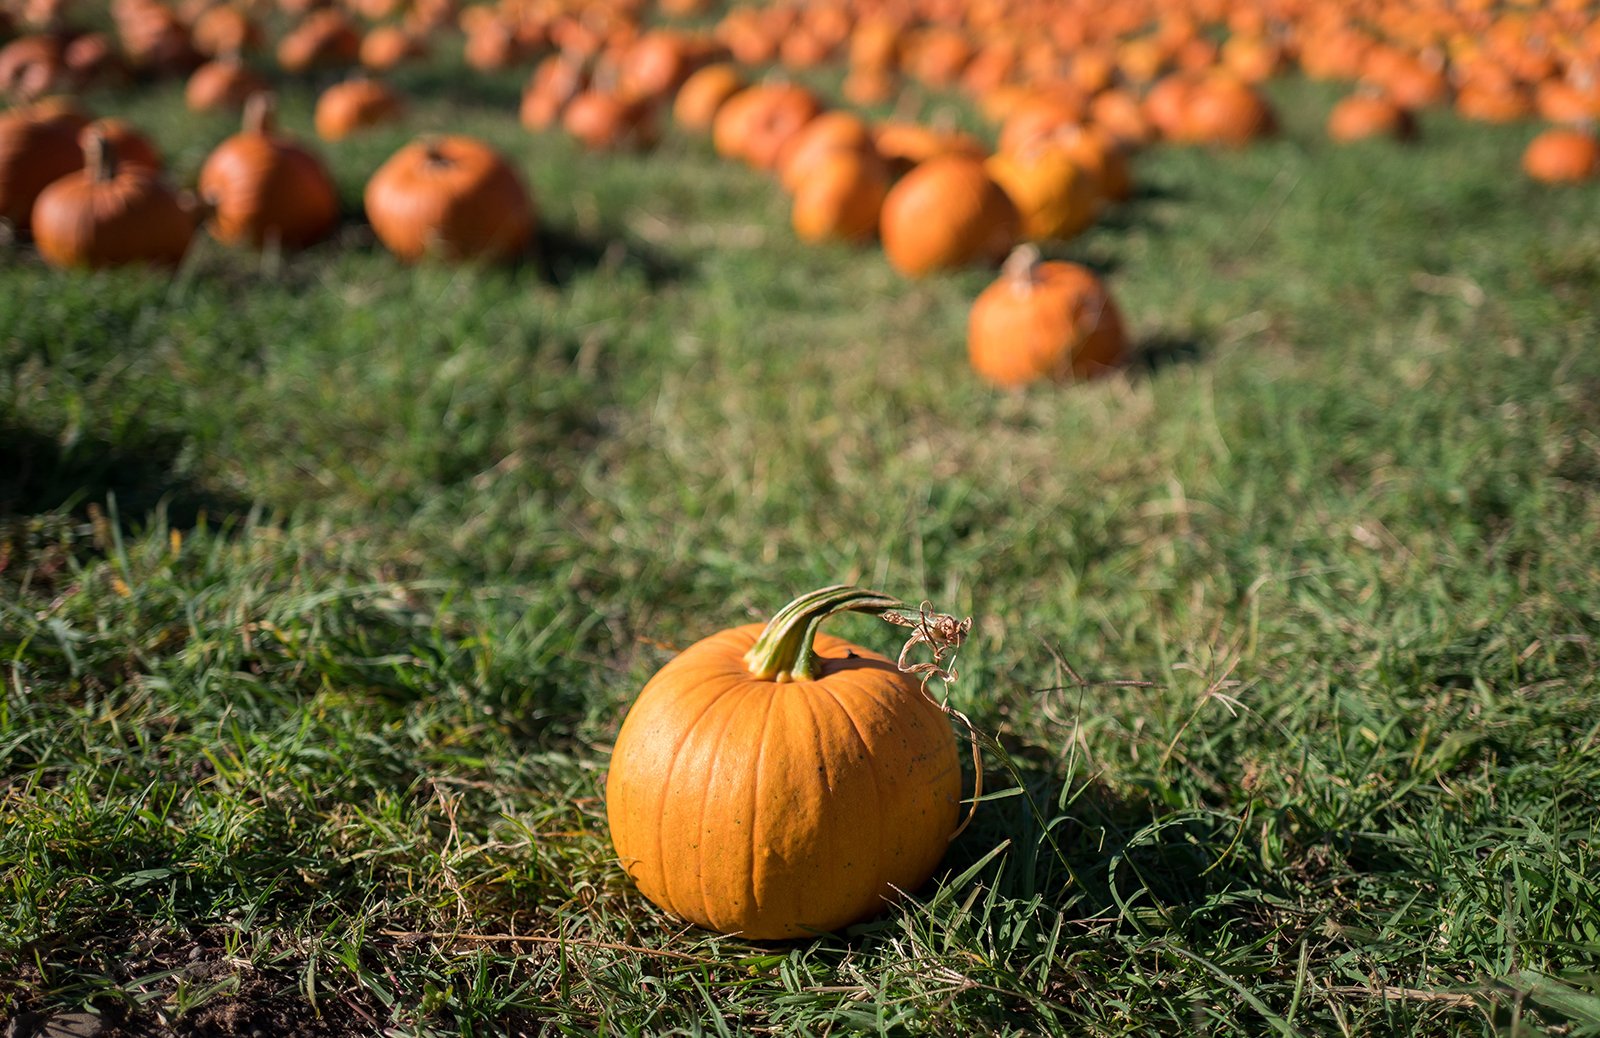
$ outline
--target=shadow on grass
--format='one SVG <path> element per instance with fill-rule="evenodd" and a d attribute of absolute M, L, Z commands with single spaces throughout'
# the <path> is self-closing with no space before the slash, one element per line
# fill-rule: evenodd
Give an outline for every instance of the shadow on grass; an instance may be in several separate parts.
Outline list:
<path fill-rule="evenodd" d="M 64 511 L 81 514 L 91 505 L 104 507 L 114 498 L 119 523 L 125 531 L 140 527 L 162 508 L 169 526 L 189 531 L 204 518 L 213 523 L 245 514 L 248 503 L 208 489 L 176 472 L 184 449 L 184 438 L 176 432 L 154 431 L 122 445 L 89 435 L 69 443 L 39 430 L 10 423 L 0 423 L 0 520 Z"/>
<path fill-rule="evenodd" d="M 1211 343 L 1202 335 L 1168 332 L 1159 332 L 1139 340 L 1133 347 L 1126 367 L 1132 376 L 1148 376 L 1173 366 L 1199 363 L 1205 360 L 1211 350 Z"/>
<path fill-rule="evenodd" d="M 685 267 L 673 257 L 657 248 L 625 234 L 617 234 L 600 237 L 585 236 L 567 228 L 546 226 L 540 229 L 534 249 L 533 263 L 544 279 L 557 287 L 562 287 L 577 278 L 604 272 L 618 272 L 631 269 L 639 272 L 650 287 L 655 288 L 677 281 L 684 275 Z"/>

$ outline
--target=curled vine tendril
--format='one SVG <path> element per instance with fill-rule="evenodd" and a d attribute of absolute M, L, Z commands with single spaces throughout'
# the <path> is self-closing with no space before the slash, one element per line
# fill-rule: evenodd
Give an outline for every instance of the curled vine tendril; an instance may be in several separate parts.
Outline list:
<path fill-rule="evenodd" d="M 919 607 L 917 616 L 887 610 L 880 616 L 889 623 L 911 629 L 911 634 L 901 651 L 896 664 L 900 672 L 920 676 L 922 693 L 940 710 L 963 727 L 968 735 L 972 751 L 975 787 L 966 816 L 949 838 L 952 842 L 970 825 L 983 791 L 983 770 L 977 729 L 966 715 L 949 704 L 947 695 L 942 700 L 929 693 L 928 683 L 936 676 L 948 686 L 958 678 L 954 659 L 971 630 L 973 620 L 969 617 L 958 619 L 954 616 L 933 611 L 931 603 L 925 600 Z M 909 662 L 910 655 L 920 645 L 930 646 L 933 656 L 931 661 L 917 663 Z"/>

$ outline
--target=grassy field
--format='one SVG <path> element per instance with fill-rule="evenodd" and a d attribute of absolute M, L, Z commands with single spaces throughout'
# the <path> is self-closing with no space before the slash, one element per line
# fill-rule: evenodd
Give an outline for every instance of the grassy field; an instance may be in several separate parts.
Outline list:
<path fill-rule="evenodd" d="M 964 315 L 987 272 L 903 281 L 876 251 L 800 247 L 776 186 L 679 136 L 651 156 L 593 157 L 515 124 L 519 76 L 467 78 L 448 66 L 397 77 L 419 99 L 405 125 L 324 148 L 348 215 L 339 238 L 300 255 L 264 258 L 202 242 L 178 276 L 54 273 L 14 246 L 0 266 L 0 1013 L 23 1035 L 54 1013 L 94 1011 L 112 1034 L 763 1034 L 1600 1035 L 1600 188 L 1539 189 L 1515 171 L 1532 126 L 1493 128 L 1430 116 L 1421 147 L 1331 147 L 1320 132 L 1335 90 L 1293 81 L 1272 87 L 1286 133 L 1240 154 L 1161 149 L 1139 158 L 1140 196 L 1059 252 L 1105 272 L 1140 346 L 1127 373 L 1087 386 L 997 394 L 967 373 Z M 801 590 L 849 580 L 975 618 L 952 701 L 999 741 L 986 753 L 988 800 L 916 900 L 837 937 L 790 945 L 752 945 L 688 929 L 642 901 L 611 857 L 601 797 L 609 747 L 630 699 L 677 646 L 768 614 Z M 375 245 L 359 214 L 365 176 L 414 131 L 449 127 L 491 139 L 523 169 L 544 213 L 539 255 L 511 270 L 402 269 Z M 169 85 L 88 100 L 149 129 L 186 184 L 232 120 L 190 117 Z M 847 617 L 832 628 L 893 655 L 894 630 Z M 309 137 L 309 88 L 285 88 L 284 125 Z"/>

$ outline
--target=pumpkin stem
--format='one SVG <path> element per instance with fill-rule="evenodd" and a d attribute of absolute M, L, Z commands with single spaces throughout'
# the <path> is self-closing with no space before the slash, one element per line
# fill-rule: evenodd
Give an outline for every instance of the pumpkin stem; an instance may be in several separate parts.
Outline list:
<path fill-rule="evenodd" d="M 117 172 L 117 163 L 115 149 L 100 126 L 92 125 L 86 133 L 83 145 L 89 179 L 94 183 L 103 183 L 112 180 Z"/>
<path fill-rule="evenodd" d="M 443 139 L 440 135 L 429 134 L 422 137 L 418 141 L 422 146 L 426 162 L 431 166 L 444 166 L 450 164 L 450 158 L 442 151 Z"/>
<path fill-rule="evenodd" d="M 266 91 L 258 91 L 251 94 L 246 102 L 243 119 L 243 128 L 246 133 L 271 134 L 275 128 L 275 101 L 273 95 Z"/>
<path fill-rule="evenodd" d="M 1036 275 L 1041 256 L 1039 249 L 1031 243 L 1026 243 L 1015 248 L 1002 265 L 1002 275 L 1018 293 L 1030 293 L 1037 281 Z"/>
<path fill-rule="evenodd" d="M 777 681 L 812 680 L 817 676 L 817 662 L 813 642 L 822 622 L 838 611 L 853 611 L 877 614 L 900 607 L 903 603 L 883 593 L 847 585 L 838 585 L 817 590 L 797 598 L 774 615 L 745 656 L 746 665 L 756 679 Z"/>

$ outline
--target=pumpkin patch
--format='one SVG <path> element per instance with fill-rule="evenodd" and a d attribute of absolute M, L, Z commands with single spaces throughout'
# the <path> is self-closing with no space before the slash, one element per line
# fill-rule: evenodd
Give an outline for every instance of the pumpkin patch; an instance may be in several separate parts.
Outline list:
<path fill-rule="evenodd" d="M 1579 1035 L 1593 1030 L 1600 764 L 1599 441 L 1600 2 L 1569 0 L 0 0 L 0 1030 L 8 1035 L 741 1034 L 760 1035 Z"/>

